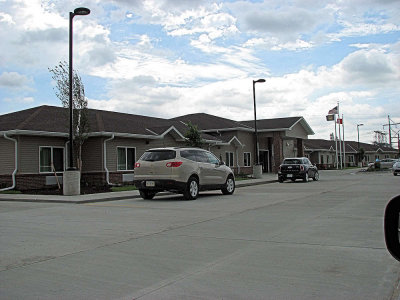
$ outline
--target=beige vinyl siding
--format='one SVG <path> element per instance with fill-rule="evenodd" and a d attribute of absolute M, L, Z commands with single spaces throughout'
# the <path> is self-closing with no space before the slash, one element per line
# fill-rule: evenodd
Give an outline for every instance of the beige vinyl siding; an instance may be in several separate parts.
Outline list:
<path fill-rule="evenodd" d="M 298 153 L 297 148 L 297 140 L 293 140 L 285 139 L 283 141 L 283 154 L 284 158 L 292 157 L 296 157 L 298 156 L 297 153 Z"/>
<path fill-rule="evenodd" d="M 250 156 L 250 166 L 253 166 L 254 156 L 254 133 L 250 132 L 238 132 L 237 136 L 240 141 L 244 146 L 243 148 L 241 147 L 238 148 L 239 155 L 239 164 L 240 166 L 244 166 L 244 153 L 247 152 L 251 153 Z"/>
<path fill-rule="evenodd" d="M 302 126 L 300 122 L 299 122 L 290 130 L 286 131 L 286 136 L 291 137 L 307 139 L 308 137 L 307 133 L 303 126 Z"/>
<path fill-rule="evenodd" d="M 19 156 L 18 165 L 19 163 L 18 173 L 39 173 L 39 147 L 44 146 L 48 146 L 65 148 L 66 139 L 62 138 L 52 137 L 46 137 L 24 136 L 18 136 L 18 151 Z"/>
<path fill-rule="evenodd" d="M 84 143 L 82 147 L 82 171 L 84 172 L 103 171 L 103 144 L 104 138 L 94 137 L 96 138 L 88 138 Z"/>
<path fill-rule="evenodd" d="M 10 174 L 14 171 L 15 167 L 15 145 L 13 141 L 8 140 L 4 138 L 0 138 L 0 174 Z"/>
<path fill-rule="evenodd" d="M 110 172 L 114 172 L 117 171 L 117 158 L 118 156 L 117 151 L 117 147 L 123 147 L 136 148 L 136 156 L 135 161 L 137 161 L 143 153 L 147 150 L 151 148 L 170 147 L 184 146 L 186 144 L 183 142 L 177 142 L 173 136 L 168 134 L 162 139 L 150 140 L 146 141 L 145 139 L 116 138 L 107 142 L 107 167 Z"/>
<path fill-rule="evenodd" d="M 142 155 L 144 151 L 150 148 L 167 147 L 178 147 L 185 146 L 185 142 L 183 141 L 177 141 L 171 134 L 167 134 L 163 139 L 150 140 L 147 148 L 143 150 Z"/>

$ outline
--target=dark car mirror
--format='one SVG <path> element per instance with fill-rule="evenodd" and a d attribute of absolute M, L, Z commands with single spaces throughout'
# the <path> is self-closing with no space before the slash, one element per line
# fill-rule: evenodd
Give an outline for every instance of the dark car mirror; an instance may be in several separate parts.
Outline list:
<path fill-rule="evenodd" d="M 219 161 L 219 164 L 220 166 L 225 165 L 224 161 Z"/>
<path fill-rule="evenodd" d="M 400 204 L 400 194 L 389 201 L 387 205 L 385 210 L 384 221 L 384 229 L 386 246 L 391 255 L 400 262 L 400 251 L 399 228 Z"/>

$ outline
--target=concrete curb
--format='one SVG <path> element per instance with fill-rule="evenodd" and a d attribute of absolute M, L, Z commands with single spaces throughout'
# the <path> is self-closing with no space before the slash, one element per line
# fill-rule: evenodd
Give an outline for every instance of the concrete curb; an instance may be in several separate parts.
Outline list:
<path fill-rule="evenodd" d="M 0 201 L 7 202 L 19 202 L 42 203 L 50 203 L 73 204 L 83 204 L 101 202 L 116 201 L 121 200 L 141 198 L 137 190 L 130 192 L 123 192 L 124 196 L 120 194 L 122 192 L 103 193 L 86 195 L 74 196 L 41 195 L 37 195 L 15 194 L 0 194 Z M 277 182 L 277 180 L 264 180 L 248 180 L 236 182 L 236 188 L 246 187 L 255 185 L 259 185 Z M 160 195 L 167 195 L 173 193 L 160 193 Z M 73 200 L 77 198 L 81 198 L 82 199 Z M 113 194 L 118 194 L 120 195 L 111 195 Z"/>

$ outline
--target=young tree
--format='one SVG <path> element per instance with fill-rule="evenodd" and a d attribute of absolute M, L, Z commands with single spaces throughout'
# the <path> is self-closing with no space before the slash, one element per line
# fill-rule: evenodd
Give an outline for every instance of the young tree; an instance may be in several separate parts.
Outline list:
<path fill-rule="evenodd" d="M 188 129 L 185 135 L 187 145 L 193 147 L 201 147 L 203 143 L 203 140 L 197 126 L 192 124 L 190 121 L 187 125 Z"/>
<path fill-rule="evenodd" d="M 84 85 L 81 78 L 78 73 L 74 69 L 73 74 L 72 100 L 73 98 L 73 118 L 74 152 L 78 169 L 81 169 L 82 165 L 81 152 L 83 144 L 88 137 L 89 128 L 88 111 L 87 107 L 88 103 L 87 99 L 85 95 Z M 52 73 L 52 79 L 56 82 L 55 92 L 56 96 L 61 100 L 63 107 L 68 108 L 69 106 L 69 67 L 66 61 L 61 62 L 53 68 L 49 68 L 50 73 Z M 69 113 L 67 109 L 65 113 Z"/>

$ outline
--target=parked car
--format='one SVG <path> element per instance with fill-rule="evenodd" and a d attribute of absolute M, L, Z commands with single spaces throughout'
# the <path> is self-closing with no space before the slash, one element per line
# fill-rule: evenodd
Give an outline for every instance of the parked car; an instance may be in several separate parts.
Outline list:
<path fill-rule="evenodd" d="M 182 148 L 159 148 L 147 150 L 135 164 L 135 172 L 134 183 L 143 199 L 151 199 L 159 192 L 166 191 L 183 194 L 186 200 L 196 199 L 200 190 L 212 190 L 221 189 L 223 194 L 233 194 L 235 189 L 235 179 L 233 171 L 209 151 L 197 148 Z"/>
<path fill-rule="evenodd" d="M 308 182 L 311 177 L 315 181 L 319 180 L 319 175 L 317 167 L 310 162 L 308 158 L 301 157 L 299 158 L 286 158 L 282 163 L 279 168 L 278 173 L 278 182 L 282 182 L 288 179 L 294 181 L 297 179 L 301 179 L 305 182 Z"/>
<path fill-rule="evenodd" d="M 380 168 L 389 168 L 391 169 L 393 167 L 394 163 L 395 163 L 399 160 L 395 159 L 388 158 L 386 159 L 382 159 L 380 162 Z"/>
<path fill-rule="evenodd" d="M 396 176 L 399 174 L 400 174 L 400 160 L 397 160 L 397 162 L 395 162 L 392 168 L 393 175 Z"/>
<path fill-rule="evenodd" d="M 394 166 L 392 165 L 398 161 L 397 159 L 386 158 L 386 159 L 379 160 L 379 159 L 374 162 L 368 164 L 368 167 L 369 169 L 374 168 L 386 169 L 390 169 Z"/>

